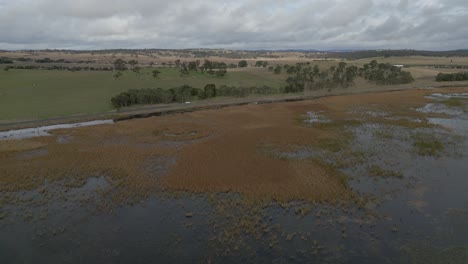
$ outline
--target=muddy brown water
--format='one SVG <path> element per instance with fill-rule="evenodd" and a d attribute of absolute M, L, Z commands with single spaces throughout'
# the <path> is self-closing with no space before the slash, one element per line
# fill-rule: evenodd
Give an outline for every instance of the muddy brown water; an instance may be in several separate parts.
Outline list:
<path fill-rule="evenodd" d="M 349 184 L 356 192 L 373 198 L 361 206 L 344 206 L 296 201 L 280 205 L 274 202 L 260 208 L 242 203 L 242 196 L 235 193 L 212 193 L 192 194 L 159 190 L 150 197 L 132 204 L 107 208 L 100 193 L 109 187 L 109 178 L 98 175 L 91 177 L 80 187 L 71 187 L 62 182 L 44 183 L 47 188 L 16 193 L 14 202 L 0 201 L 0 263 L 269 263 L 468 263 L 468 130 L 466 125 L 468 114 L 463 111 L 450 112 L 450 108 L 436 103 L 423 109 L 450 113 L 448 117 L 429 120 L 444 127 L 411 129 L 377 124 L 364 124 L 350 128 L 355 136 L 352 145 L 353 150 L 365 156 L 365 162 L 340 167 L 341 171 L 350 176 Z M 430 133 L 446 145 L 440 156 L 423 156 L 416 154 L 410 138 L 415 133 Z M 306 147 L 292 152 L 283 151 L 277 154 L 289 159 L 300 160 L 318 156 L 333 162 L 341 153 L 327 153 Z M 170 158 L 147 160 L 147 169 L 165 173 L 177 160 Z M 397 173 L 402 177 L 369 177 L 369 169 L 373 166 Z M 44 155 L 41 149 L 26 153 L 32 155 Z M 2 193 L 2 199 L 9 194 Z"/>

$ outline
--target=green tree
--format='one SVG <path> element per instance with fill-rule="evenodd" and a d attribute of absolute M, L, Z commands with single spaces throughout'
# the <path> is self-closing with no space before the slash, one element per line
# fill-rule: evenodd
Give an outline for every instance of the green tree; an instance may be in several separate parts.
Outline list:
<path fill-rule="evenodd" d="M 274 69 L 274 74 L 280 74 L 282 70 L 282 69 L 281 65 L 277 65 Z"/>
<path fill-rule="evenodd" d="M 188 65 L 188 70 L 191 71 L 197 71 L 198 65 L 197 67 L 197 62 L 193 61 L 191 62 L 189 62 Z"/>
<path fill-rule="evenodd" d="M 127 70 L 126 66 L 127 62 L 122 59 L 118 58 L 120 59 L 115 60 L 113 64 L 114 64 L 114 66 L 115 70 L 120 71 L 122 71 Z"/>
<path fill-rule="evenodd" d="M 127 64 L 129 64 L 133 67 L 135 67 L 138 63 L 138 61 L 136 60 L 131 60 L 127 62 L 129 63 Z"/>
<path fill-rule="evenodd" d="M 214 84 L 207 84 L 204 88 L 204 94 L 205 98 L 211 98 L 216 97 L 216 85 Z"/>
<path fill-rule="evenodd" d="M 181 68 L 179 72 L 180 72 L 181 76 L 189 75 L 189 71 L 185 63 L 184 62 L 181 66 Z"/>
<path fill-rule="evenodd" d="M 118 79 L 123 75 L 122 72 L 118 71 L 113 75 L 116 80 Z"/>
<path fill-rule="evenodd" d="M 158 78 L 161 72 L 158 70 L 156 69 L 152 71 L 152 74 L 153 78 Z"/>
<path fill-rule="evenodd" d="M 247 67 L 248 65 L 248 64 L 246 60 L 242 60 L 238 62 L 238 67 Z"/>
<path fill-rule="evenodd" d="M 138 74 L 140 74 L 141 68 L 142 67 L 136 66 L 134 67 L 133 67 L 132 71 Z"/>
<path fill-rule="evenodd" d="M 225 76 L 227 72 L 227 70 L 225 69 L 221 69 L 217 71 L 216 72 L 216 76 L 221 77 Z"/>
<path fill-rule="evenodd" d="M 211 61 L 205 59 L 204 63 L 201 67 L 203 72 L 204 71 L 209 71 L 213 69 L 213 65 Z"/>

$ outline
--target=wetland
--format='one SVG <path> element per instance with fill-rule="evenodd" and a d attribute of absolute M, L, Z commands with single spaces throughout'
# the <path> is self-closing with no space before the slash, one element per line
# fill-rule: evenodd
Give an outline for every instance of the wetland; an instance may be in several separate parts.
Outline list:
<path fill-rule="evenodd" d="M 31 130 L 34 137 L 0 140 L 0 263 L 146 263 L 150 262 L 173 263 L 264 263 L 467 263 L 468 256 L 468 88 L 436 88 L 336 96 L 296 102 L 241 106 L 99 124 Z"/>

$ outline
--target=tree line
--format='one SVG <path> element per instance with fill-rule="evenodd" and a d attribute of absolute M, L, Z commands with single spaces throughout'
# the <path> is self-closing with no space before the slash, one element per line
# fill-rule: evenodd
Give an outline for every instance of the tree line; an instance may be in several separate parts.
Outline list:
<path fill-rule="evenodd" d="M 34 60 L 31 58 L 13 58 L 1 57 L 0 60 L 0 64 L 12 64 L 16 61 L 21 62 L 34 62 L 43 64 L 46 63 L 64 63 L 85 64 L 95 63 L 94 61 L 88 60 L 83 60 L 71 61 L 63 59 L 59 59 L 55 60 L 48 58 L 38 59 Z"/>
<path fill-rule="evenodd" d="M 63 70 L 75 72 L 76 71 L 111 71 L 114 69 L 111 67 L 90 67 L 86 66 L 86 67 L 75 66 L 71 67 L 65 66 L 56 66 L 58 65 L 46 66 L 27 65 L 25 66 L 7 66 L 3 69 L 8 72 L 10 69 L 27 70 Z"/>
<path fill-rule="evenodd" d="M 311 66 L 310 62 L 304 63 L 298 63 L 295 65 L 288 65 L 272 67 L 268 69 L 276 74 L 280 74 L 284 70 L 288 74 L 294 76 L 289 76 L 286 80 L 287 85 L 284 90 L 287 93 L 293 93 L 302 92 L 305 90 L 329 89 L 338 87 L 345 88 L 354 84 L 354 81 L 358 76 L 368 81 L 380 85 L 385 85 L 406 84 L 415 81 L 410 72 L 402 71 L 400 68 L 387 63 L 379 63 L 374 60 L 360 68 L 356 66 L 341 62 L 336 66 L 332 66 L 325 70 L 321 70 L 318 65 Z"/>
<path fill-rule="evenodd" d="M 436 77 L 436 81 L 439 82 L 459 81 L 463 81 L 468 80 L 468 72 L 460 72 L 458 73 L 439 73 Z"/>
<path fill-rule="evenodd" d="M 274 94 L 279 92 L 279 90 L 275 88 L 267 86 L 251 87 L 235 87 L 223 85 L 217 88 L 215 84 L 208 84 L 202 89 L 193 87 L 188 85 L 184 85 L 169 89 L 156 88 L 136 89 L 131 89 L 125 92 L 123 92 L 111 98 L 111 105 L 117 109 L 134 105 L 151 104 L 158 104 L 181 103 L 193 100 L 194 99 L 207 99 L 221 96 L 230 97 L 244 97 L 252 95 L 259 95 Z"/>
<path fill-rule="evenodd" d="M 378 63 L 375 59 L 368 64 L 365 64 L 358 72 L 360 76 L 371 82 L 381 85 L 390 85 L 407 84 L 415 81 L 410 72 L 402 71 L 400 67 L 397 67 L 388 63 Z"/>
<path fill-rule="evenodd" d="M 221 77 L 226 75 L 228 66 L 225 62 L 217 62 L 208 60 L 204 60 L 203 64 L 200 60 L 184 62 L 179 61 L 181 60 L 176 60 L 175 63 L 176 68 L 178 68 L 181 75 L 188 75 L 192 72 L 196 72 L 200 71 L 202 73 L 206 73 L 217 76 Z"/>
<path fill-rule="evenodd" d="M 0 57 L 0 64 L 10 64 L 14 63 L 13 60 L 9 59 L 10 58 Z"/>
<path fill-rule="evenodd" d="M 178 69 L 181 76 L 186 76 L 193 72 L 199 72 L 217 76 L 222 77 L 227 74 L 227 68 L 232 68 L 243 67 L 247 66 L 247 61 L 240 61 L 238 65 L 234 64 L 229 64 L 229 65 L 224 62 L 211 61 L 205 59 L 203 63 L 199 60 L 191 61 L 187 61 L 175 60 L 173 65 Z M 134 60 L 126 61 L 120 58 L 113 61 L 114 68 L 117 72 L 113 75 L 117 79 L 123 75 L 123 71 L 131 70 L 138 73 L 141 69 L 138 65 L 138 61 Z M 160 72 L 156 70 L 152 72 L 155 78 Z"/>

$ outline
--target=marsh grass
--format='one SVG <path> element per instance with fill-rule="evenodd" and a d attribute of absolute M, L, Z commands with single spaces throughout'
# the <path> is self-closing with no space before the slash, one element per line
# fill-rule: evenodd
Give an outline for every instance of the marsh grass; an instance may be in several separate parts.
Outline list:
<path fill-rule="evenodd" d="M 457 107 L 461 108 L 465 106 L 466 105 L 468 100 L 460 98 L 448 98 L 450 99 L 440 101 L 440 103 L 441 103 L 449 107 Z"/>
<path fill-rule="evenodd" d="M 391 131 L 382 129 L 378 129 L 373 131 L 373 136 L 380 139 L 392 139 L 394 138 L 394 134 Z"/>
<path fill-rule="evenodd" d="M 383 168 L 377 165 L 373 165 L 368 168 L 368 172 L 370 176 L 374 177 L 393 178 L 403 178 L 403 174 L 400 172 L 395 172 L 397 171 L 383 169 Z"/>
<path fill-rule="evenodd" d="M 401 127 L 410 129 L 425 128 L 434 128 L 439 126 L 428 122 L 426 118 L 420 119 L 416 121 L 418 119 L 411 119 L 404 117 L 397 117 L 393 119 L 375 119 L 369 120 L 370 122 L 375 123 L 379 123 L 385 125 Z"/>
<path fill-rule="evenodd" d="M 442 141 L 441 142 L 438 138 L 433 135 L 426 133 L 419 132 L 411 135 L 411 139 L 413 140 L 413 147 L 418 154 L 422 156 L 434 156 L 439 157 L 444 150 L 445 146 Z"/>
<path fill-rule="evenodd" d="M 45 146 L 47 144 L 38 141 L 26 139 L 27 140 L 0 140 L 0 155 L 3 153 L 21 152 L 22 151 L 33 150 L 38 149 Z"/>
<path fill-rule="evenodd" d="M 361 125 L 362 125 L 362 121 L 361 121 L 357 119 L 335 119 L 337 120 L 333 120 L 330 122 L 320 122 L 312 123 L 311 126 L 318 129 L 327 130 L 338 130 L 342 131 L 347 128 L 351 127 L 355 127 Z"/>
<path fill-rule="evenodd" d="M 340 152 L 336 155 L 330 158 L 332 160 L 335 167 L 340 169 L 345 168 L 361 166 L 367 163 L 370 154 L 367 152 L 356 150 L 354 150 L 350 148 Z"/>
<path fill-rule="evenodd" d="M 351 142 L 351 139 L 347 138 L 342 138 L 340 139 L 328 139 L 320 140 L 316 147 L 320 148 L 320 149 L 336 153 L 342 151 L 346 149 L 350 146 Z"/>

